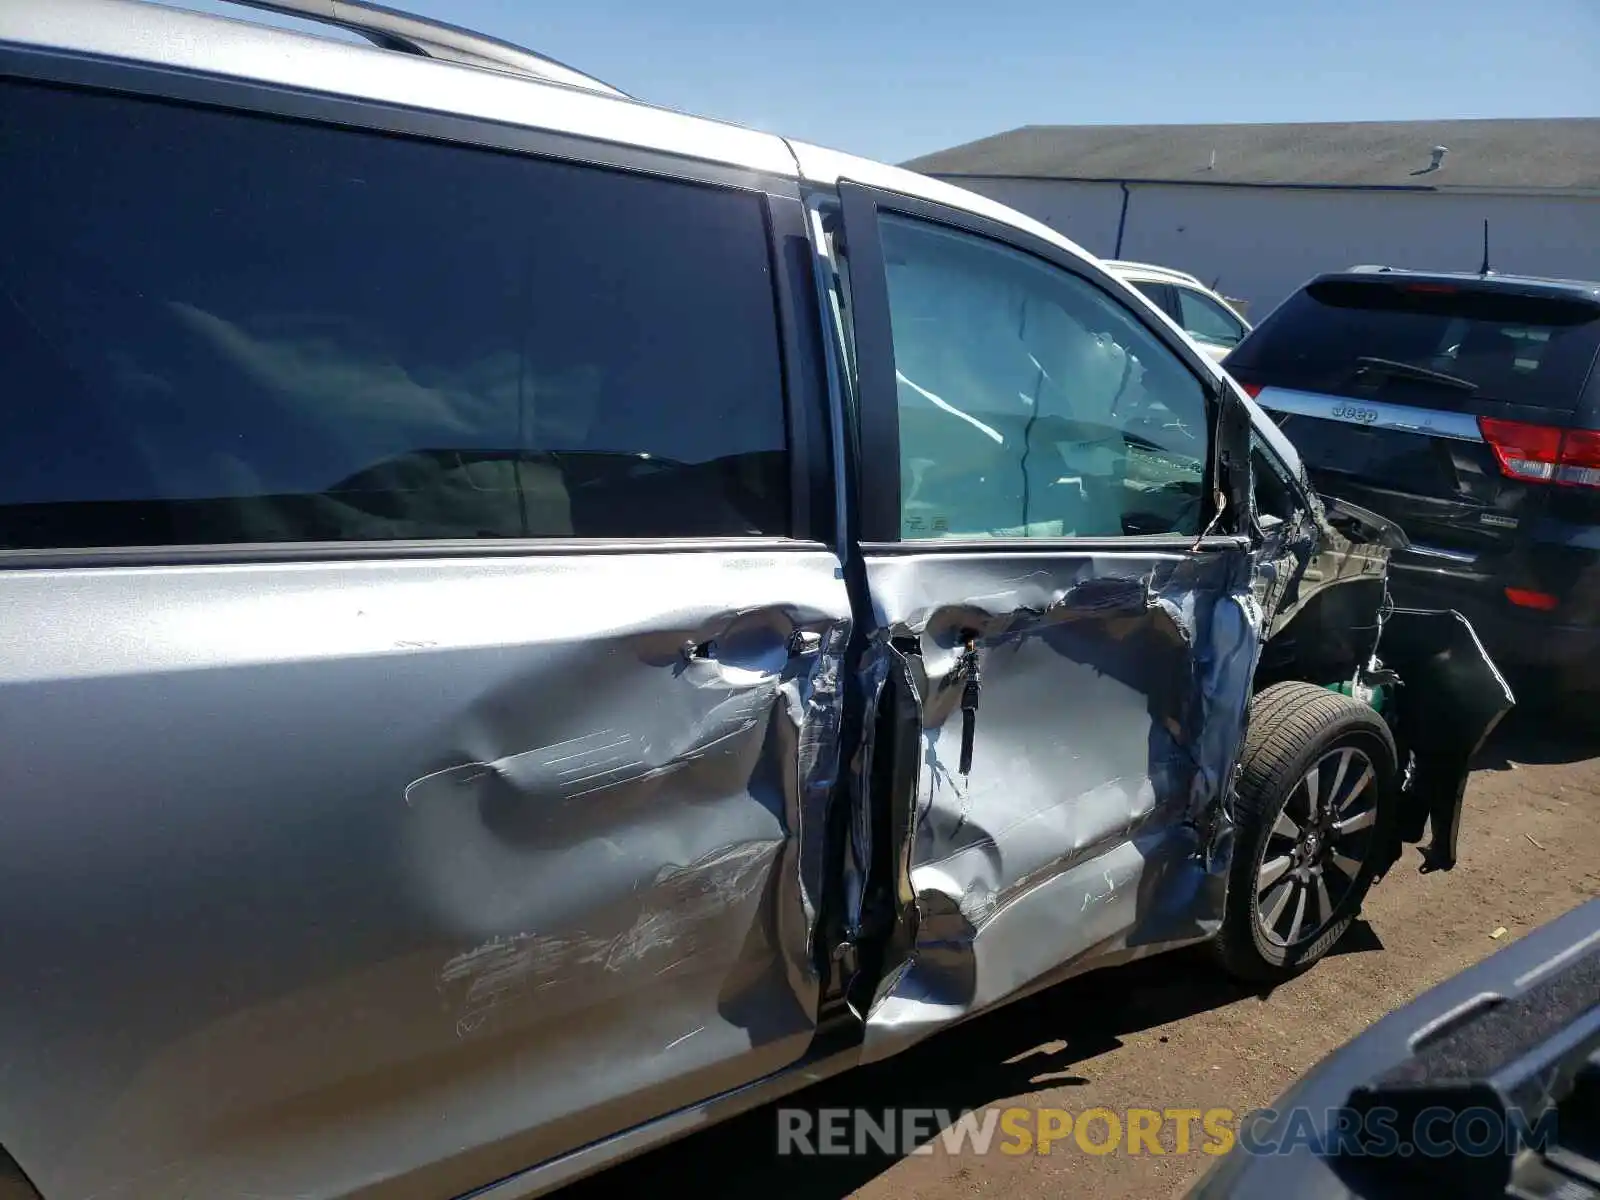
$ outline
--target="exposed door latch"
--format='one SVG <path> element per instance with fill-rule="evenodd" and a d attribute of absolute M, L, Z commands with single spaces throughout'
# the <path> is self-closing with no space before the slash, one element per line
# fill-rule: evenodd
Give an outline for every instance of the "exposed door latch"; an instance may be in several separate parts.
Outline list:
<path fill-rule="evenodd" d="M 685 642 L 681 649 L 682 656 L 686 662 L 706 661 L 716 659 L 717 645 L 713 639 L 699 643 L 691 642 Z"/>
<path fill-rule="evenodd" d="M 819 632 L 808 630 L 796 629 L 789 636 L 787 646 L 790 657 L 801 657 L 816 653 L 820 649 L 822 642 L 822 637 Z"/>
<path fill-rule="evenodd" d="M 981 673 L 975 635 L 969 633 L 965 640 L 965 647 L 959 669 L 964 677 L 961 703 L 962 717 L 962 735 L 959 765 L 961 775 L 969 775 L 971 770 L 975 735 L 976 720 L 981 691 Z"/>

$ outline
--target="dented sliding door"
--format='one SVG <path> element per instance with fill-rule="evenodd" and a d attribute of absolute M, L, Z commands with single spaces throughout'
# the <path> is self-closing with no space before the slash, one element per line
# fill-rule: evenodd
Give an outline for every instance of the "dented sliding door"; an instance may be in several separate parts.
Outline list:
<path fill-rule="evenodd" d="M 0 902 L 32 917 L 7 925 L 8 1064 L 28 1101 L 5 1108 L 10 1147 L 62 1196 L 224 1194 L 241 1178 L 279 1195 L 340 1196 L 418 1171 L 449 1196 L 783 1067 L 806 1053 L 816 1021 L 817 978 L 809 958 L 823 800 L 832 777 L 839 654 L 849 615 L 828 551 L 772 544 L 638 553 L 60 572 L 0 572 L 15 650 L 0 657 L 0 753 L 28 770 L 10 775 Z M 54 1069 L 93 1053 L 100 1072 Z"/>
<path fill-rule="evenodd" d="M 1210 935 L 1221 913 L 1228 828 L 1224 802 L 1260 640 L 1246 541 L 1229 535 L 1214 492 L 1212 391 L 1181 340 L 1145 325 L 1106 278 L 1071 255 L 937 207 L 846 184 L 841 187 L 863 441 L 861 561 L 871 608 L 861 675 L 867 709 L 863 745 L 851 765 L 856 811 L 852 863 L 863 877 L 856 935 L 868 948 L 853 997 L 867 1024 L 865 1057 L 878 1058 L 998 1000 L 1106 955 L 1134 956 Z"/>

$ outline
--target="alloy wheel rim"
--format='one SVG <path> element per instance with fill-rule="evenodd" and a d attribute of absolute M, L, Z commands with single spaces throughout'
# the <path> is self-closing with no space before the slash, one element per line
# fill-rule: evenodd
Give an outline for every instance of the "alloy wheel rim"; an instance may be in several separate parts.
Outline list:
<path fill-rule="evenodd" d="M 1274 946 L 1288 948 L 1309 942 L 1322 932 L 1353 889 L 1371 850 L 1377 815 L 1376 773 L 1370 757 L 1357 747 L 1345 746 L 1327 751 L 1312 764 L 1289 795 L 1266 839 L 1256 877 L 1257 922 L 1265 939 Z"/>

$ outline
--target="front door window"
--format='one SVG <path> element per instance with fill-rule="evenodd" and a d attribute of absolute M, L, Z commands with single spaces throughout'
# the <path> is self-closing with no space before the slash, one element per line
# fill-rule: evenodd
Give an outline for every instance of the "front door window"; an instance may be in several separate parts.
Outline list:
<path fill-rule="evenodd" d="M 1200 532 L 1208 439 L 1207 402 L 1198 378 L 1115 298 L 1086 280 L 999 243 L 915 219 L 885 214 L 881 219 L 896 367 L 901 465 L 901 537 L 911 539 L 954 537 L 1097 538 L 1144 534 L 1194 535 Z"/>

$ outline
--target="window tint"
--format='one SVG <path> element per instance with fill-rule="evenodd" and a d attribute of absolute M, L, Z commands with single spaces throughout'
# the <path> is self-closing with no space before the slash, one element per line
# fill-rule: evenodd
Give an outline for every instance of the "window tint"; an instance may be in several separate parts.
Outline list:
<path fill-rule="evenodd" d="M 912 220 L 886 216 L 882 222 L 898 383 L 903 537 L 1071 537 L 1199 532 L 1209 417 L 1201 383 L 1127 309 L 1086 281 L 1002 245 Z"/>
<path fill-rule="evenodd" d="M 1447 281 L 1335 279 L 1315 282 L 1289 298 L 1228 357 L 1228 371 L 1247 381 L 1458 410 L 1473 400 L 1497 400 L 1570 410 L 1576 406 L 1600 346 L 1600 304 L 1577 297 L 1534 296 Z"/>
<path fill-rule="evenodd" d="M 1181 316 L 1180 325 L 1194 338 L 1220 346 L 1232 346 L 1238 343 L 1244 332 L 1243 325 L 1235 316 L 1209 297 L 1190 288 L 1176 287 Z"/>
<path fill-rule="evenodd" d="M 744 535 L 787 533 L 788 482 L 776 324 L 761 205 L 757 196 L 535 159 L 100 95 L 7 85 L 0 89 L 0 174 L 16 183 L 0 190 L 0 221 L 15 234 L 0 243 L 0 343 L 7 435 L 0 443 L 0 547 L 421 538 Z"/>

